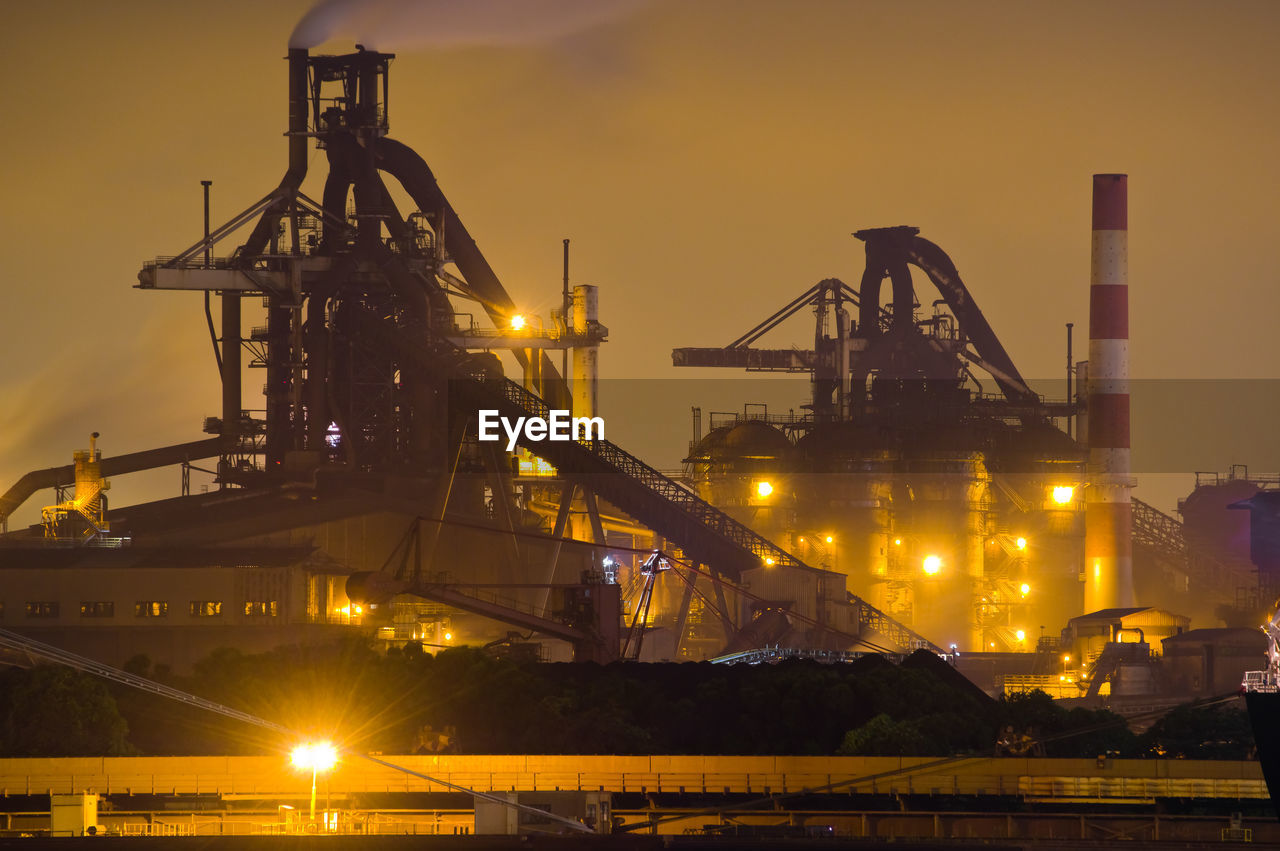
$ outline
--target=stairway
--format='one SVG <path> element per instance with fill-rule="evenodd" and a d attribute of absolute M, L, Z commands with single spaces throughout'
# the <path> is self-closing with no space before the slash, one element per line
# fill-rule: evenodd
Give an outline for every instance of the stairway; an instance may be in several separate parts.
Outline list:
<path fill-rule="evenodd" d="M 813 568 L 609 441 L 603 439 L 571 441 L 528 440 L 522 429 L 516 443 L 567 474 L 580 479 L 592 490 L 677 545 L 695 562 L 709 565 L 738 582 L 743 572 L 762 567 L 785 567 L 812 574 L 819 585 L 838 583 L 842 599 L 833 595 L 826 598 L 856 607 L 859 630 L 864 634 L 875 633 L 893 645 L 891 649 L 906 653 L 922 647 L 941 653 L 936 645 L 856 596 L 844 592 L 844 576 Z M 550 408 L 543 400 L 517 383 L 465 360 L 458 364 L 459 380 L 451 381 L 451 398 L 473 409 L 492 409 L 512 422 L 521 417 L 550 418 Z"/>

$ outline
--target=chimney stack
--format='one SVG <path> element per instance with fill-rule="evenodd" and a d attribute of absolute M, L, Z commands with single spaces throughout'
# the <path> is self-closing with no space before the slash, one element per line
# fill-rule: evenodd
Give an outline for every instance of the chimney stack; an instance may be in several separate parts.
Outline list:
<path fill-rule="evenodd" d="M 1132 570 L 1129 373 L 1128 338 L 1127 211 L 1127 174 L 1100 174 L 1093 177 L 1092 230 L 1088 386 L 1088 480 L 1085 493 L 1085 612 L 1134 605 Z"/>

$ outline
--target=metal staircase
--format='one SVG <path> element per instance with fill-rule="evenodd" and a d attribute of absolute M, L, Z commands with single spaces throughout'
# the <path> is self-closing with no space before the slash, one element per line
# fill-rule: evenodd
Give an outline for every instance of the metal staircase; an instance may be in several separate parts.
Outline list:
<path fill-rule="evenodd" d="M 744 571 L 765 567 L 786 567 L 812 574 L 820 587 L 826 579 L 839 586 L 839 596 L 832 594 L 825 598 L 855 607 L 860 633 L 876 633 L 904 653 L 921 648 L 942 652 L 936 645 L 865 601 L 844 591 L 844 576 L 810 566 L 619 447 L 604 439 L 569 441 L 529 440 L 522 429 L 516 443 L 555 466 L 560 472 L 581 479 L 590 489 L 680 546 L 687 556 L 739 581 Z M 461 375 L 451 383 L 451 397 L 473 409 L 492 409 L 512 421 L 521 417 L 550 418 L 550 408 L 543 400 L 520 385 L 470 361 L 459 364 Z"/>
<path fill-rule="evenodd" d="M 1149 549 L 1160 559 L 1184 572 L 1192 588 L 1199 591 L 1233 599 L 1238 586 L 1256 586 L 1257 578 L 1255 569 L 1234 565 L 1192 550 L 1187 542 L 1183 522 L 1136 498 L 1132 502 L 1132 533 L 1134 546 Z"/>

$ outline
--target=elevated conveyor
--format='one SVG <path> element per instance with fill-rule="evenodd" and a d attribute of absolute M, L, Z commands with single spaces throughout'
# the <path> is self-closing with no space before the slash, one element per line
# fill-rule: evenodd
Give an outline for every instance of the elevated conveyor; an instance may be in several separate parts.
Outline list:
<path fill-rule="evenodd" d="M 901 653 L 923 648 L 942 653 L 939 647 L 860 598 L 844 592 L 844 576 L 810 566 L 608 440 L 531 441 L 521 429 L 517 444 L 555 466 L 563 474 L 578 478 L 599 495 L 678 545 L 691 560 L 709 565 L 737 582 L 744 572 L 759 568 L 787 568 L 811 574 L 819 586 L 836 580 L 849 605 L 856 609 L 859 634 L 869 636 L 873 633 Z M 550 418 L 549 405 L 514 381 L 465 364 L 461 375 L 451 383 L 451 402 L 471 411 L 491 409 L 513 422 L 518 418 Z"/>

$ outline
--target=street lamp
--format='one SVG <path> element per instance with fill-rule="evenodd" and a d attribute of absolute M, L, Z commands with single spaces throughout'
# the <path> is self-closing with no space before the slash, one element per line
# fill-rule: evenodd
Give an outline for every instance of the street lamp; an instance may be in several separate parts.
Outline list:
<path fill-rule="evenodd" d="M 335 748 L 331 743 L 325 742 L 305 743 L 294 748 L 291 754 L 291 760 L 294 767 L 312 770 L 312 778 L 309 821 L 314 823 L 315 815 L 317 788 L 317 776 L 319 772 L 329 770 L 336 764 L 338 756 Z"/>

